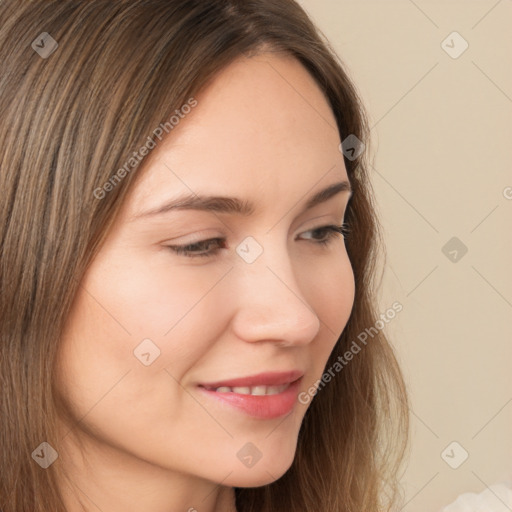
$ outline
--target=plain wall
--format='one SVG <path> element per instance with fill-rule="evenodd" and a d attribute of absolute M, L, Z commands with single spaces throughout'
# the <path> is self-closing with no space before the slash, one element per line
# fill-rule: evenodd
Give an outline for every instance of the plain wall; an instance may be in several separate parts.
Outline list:
<path fill-rule="evenodd" d="M 512 282 L 511 259 L 512 251 L 512 36 L 512 1 L 354 0 L 304 0 L 300 1 L 335 49 L 358 87 L 370 116 L 374 169 L 372 173 L 387 249 L 380 299 L 382 313 L 397 299 L 404 309 L 386 326 L 404 371 L 411 399 L 411 449 L 409 462 L 402 480 L 406 497 L 403 512 L 435 512 L 464 492 L 477 492 L 512 475 Z M 454 470 L 445 460 L 457 466 L 465 449 L 468 459 Z M 465 42 L 456 35 L 448 37 L 455 30 L 467 43 L 469 48 L 457 57 Z M 441 46 L 446 37 L 447 50 L 458 58 L 452 58 Z M 455 448 L 441 453 L 455 440 Z M 443 250 L 451 238 L 458 238 Z"/>

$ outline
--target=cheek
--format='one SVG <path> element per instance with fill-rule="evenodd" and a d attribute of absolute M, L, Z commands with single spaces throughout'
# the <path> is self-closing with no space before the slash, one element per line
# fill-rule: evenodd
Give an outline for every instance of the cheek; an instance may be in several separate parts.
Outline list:
<path fill-rule="evenodd" d="M 353 306 L 355 294 L 355 286 L 353 270 L 346 253 L 343 257 L 334 257 L 323 265 L 310 266 L 316 271 L 304 271 L 302 282 L 304 293 L 310 305 L 314 309 L 320 320 L 321 326 L 321 333 L 313 343 L 312 352 L 314 358 L 316 358 L 315 371 L 319 377 L 339 337 L 342 333 L 349 319 Z"/>
<path fill-rule="evenodd" d="M 221 323 L 219 316 L 212 317 L 198 316 L 207 297 L 225 273 L 224 269 L 189 268 L 184 271 L 177 268 L 148 266 L 146 262 L 133 260 L 126 264 L 116 259 L 116 265 L 108 264 L 113 258 L 96 261 L 82 282 L 60 346 L 58 370 L 59 387 L 66 393 L 68 400 L 76 410 L 76 414 L 84 414 L 97 403 L 100 398 L 119 381 L 132 410 L 139 399 L 148 403 L 147 396 L 164 398 L 161 390 L 167 390 L 167 402 L 172 401 L 176 386 L 168 383 L 174 376 L 178 381 L 208 349 L 206 335 L 198 336 L 198 325 L 207 325 L 210 333 Z M 125 401 L 122 396 L 118 396 L 114 408 L 119 409 Z M 169 373 L 161 371 L 168 367 Z"/>
<path fill-rule="evenodd" d="M 146 258 L 133 258 L 130 265 L 119 269 L 115 275 L 102 271 L 96 273 L 93 286 L 100 291 L 103 298 L 123 321 L 133 337 L 141 339 L 147 337 L 168 338 L 176 328 L 190 323 L 190 319 L 197 307 L 220 281 L 229 268 L 225 266 L 213 266 L 173 265 L 171 257 L 167 261 L 164 253 L 153 259 L 149 266 Z M 106 286 L 104 281 L 113 281 L 111 286 Z"/>
<path fill-rule="evenodd" d="M 201 300 L 214 283 L 205 278 L 196 287 L 189 282 L 186 293 L 177 293 L 177 285 L 167 287 L 162 281 L 152 281 L 144 271 L 127 276 L 111 273 L 109 282 L 105 282 L 103 273 L 99 272 L 84 282 L 85 291 L 78 296 L 60 347 L 57 382 L 78 431 L 84 431 L 124 451 L 136 453 L 142 458 L 157 459 L 171 437 L 185 443 L 189 439 L 185 434 L 193 430 L 198 437 L 205 421 L 204 412 L 182 389 L 178 383 L 187 372 L 208 350 L 208 339 L 200 327 L 206 322 L 204 305 L 208 300 Z M 144 359 L 143 354 L 149 352 L 152 362 L 146 366 L 133 352 L 143 339 L 151 339 L 160 354 L 153 360 L 155 348 L 150 344 L 137 354 Z M 141 442 L 141 433 L 149 430 L 153 433 L 150 439 Z M 172 452 L 172 460 L 177 460 L 181 453 Z"/>
<path fill-rule="evenodd" d="M 354 303 L 355 289 L 354 274 L 348 257 L 345 252 L 341 257 L 335 255 L 323 264 L 310 265 L 315 271 L 303 270 L 302 285 L 309 303 L 316 312 L 325 328 L 337 337 L 341 334 L 348 320 Z"/>

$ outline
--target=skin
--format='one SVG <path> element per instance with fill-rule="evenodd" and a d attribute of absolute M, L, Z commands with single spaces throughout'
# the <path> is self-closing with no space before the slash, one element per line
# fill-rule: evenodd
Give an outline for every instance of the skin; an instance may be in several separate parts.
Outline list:
<path fill-rule="evenodd" d="M 250 59 L 241 58 L 223 70 L 197 98 L 198 106 L 152 152 L 112 229 L 81 283 L 59 352 L 58 387 L 76 421 L 71 425 L 62 420 L 62 440 L 58 457 L 85 508 L 112 512 L 233 511 L 233 486 L 258 487 L 280 478 L 293 462 L 299 428 L 308 406 L 297 402 L 289 415 L 272 420 L 256 419 L 231 407 L 223 407 L 200 392 L 197 384 L 296 368 L 305 371 L 299 391 L 307 391 L 321 376 L 329 356 L 350 315 L 354 298 L 354 277 L 342 234 L 334 234 L 329 245 L 321 246 L 314 241 L 328 236 L 325 231 L 315 232 L 316 227 L 342 224 L 350 193 L 342 192 L 309 210 L 301 211 L 309 198 L 324 187 L 347 179 L 335 118 L 316 83 L 297 60 L 268 53 Z M 190 190 L 197 194 L 237 197 L 255 204 L 252 215 L 184 210 L 132 220 L 138 215 Z M 225 245 L 210 257 L 190 257 L 175 253 L 167 246 L 188 244 L 217 237 L 225 238 Z M 236 253 L 236 246 L 250 235 L 263 247 L 263 253 L 250 265 Z M 160 349 L 160 356 L 146 367 L 134 355 L 134 349 L 147 337 Z M 249 441 L 261 451 L 262 458 L 250 469 L 240 462 L 236 453 Z M 62 485 L 69 512 L 82 510 L 70 487 Z M 83 445 L 83 457 L 77 447 L 78 439 Z"/>

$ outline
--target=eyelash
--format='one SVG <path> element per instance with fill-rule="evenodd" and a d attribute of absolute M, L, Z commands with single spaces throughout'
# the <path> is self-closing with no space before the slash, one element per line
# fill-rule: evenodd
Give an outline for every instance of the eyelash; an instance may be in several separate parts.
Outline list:
<path fill-rule="evenodd" d="M 211 239 L 203 240 L 191 244 L 166 246 L 167 247 L 176 254 L 188 257 L 207 257 L 214 256 L 222 247 L 218 245 L 225 242 L 225 238 L 213 238 Z M 327 237 L 321 240 L 314 241 L 313 243 L 322 247 L 326 247 L 331 244 L 336 237 L 336 235 L 343 235 L 344 239 L 348 235 L 349 231 L 347 224 L 340 225 L 328 225 L 322 226 L 306 231 L 307 232 L 327 232 Z M 209 249 L 211 244 L 217 245 L 217 247 L 209 251 L 204 248 Z M 194 250 L 198 248 L 200 250 Z"/>

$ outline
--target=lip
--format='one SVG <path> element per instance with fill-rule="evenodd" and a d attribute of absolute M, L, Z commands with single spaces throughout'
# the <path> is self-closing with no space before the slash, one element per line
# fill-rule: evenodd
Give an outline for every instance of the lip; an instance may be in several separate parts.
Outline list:
<path fill-rule="evenodd" d="M 199 389 L 204 395 L 220 404 L 233 408 L 252 417 L 267 420 L 281 417 L 290 413 L 297 402 L 298 393 L 304 372 L 295 371 L 276 373 L 264 373 L 253 376 L 199 385 Z M 287 385 L 286 389 L 279 393 L 271 395 L 250 395 L 230 392 L 218 392 L 214 390 L 220 387 L 251 387 L 260 385 L 273 386 Z"/>
<path fill-rule="evenodd" d="M 277 386 L 286 384 L 290 384 L 303 376 L 303 372 L 299 370 L 290 370 L 292 371 L 278 372 L 269 372 L 261 373 L 256 375 L 239 378 L 208 383 L 203 383 L 199 386 L 208 389 L 215 389 L 221 387 L 251 387 L 260 385 L 271 386 Z"/>

